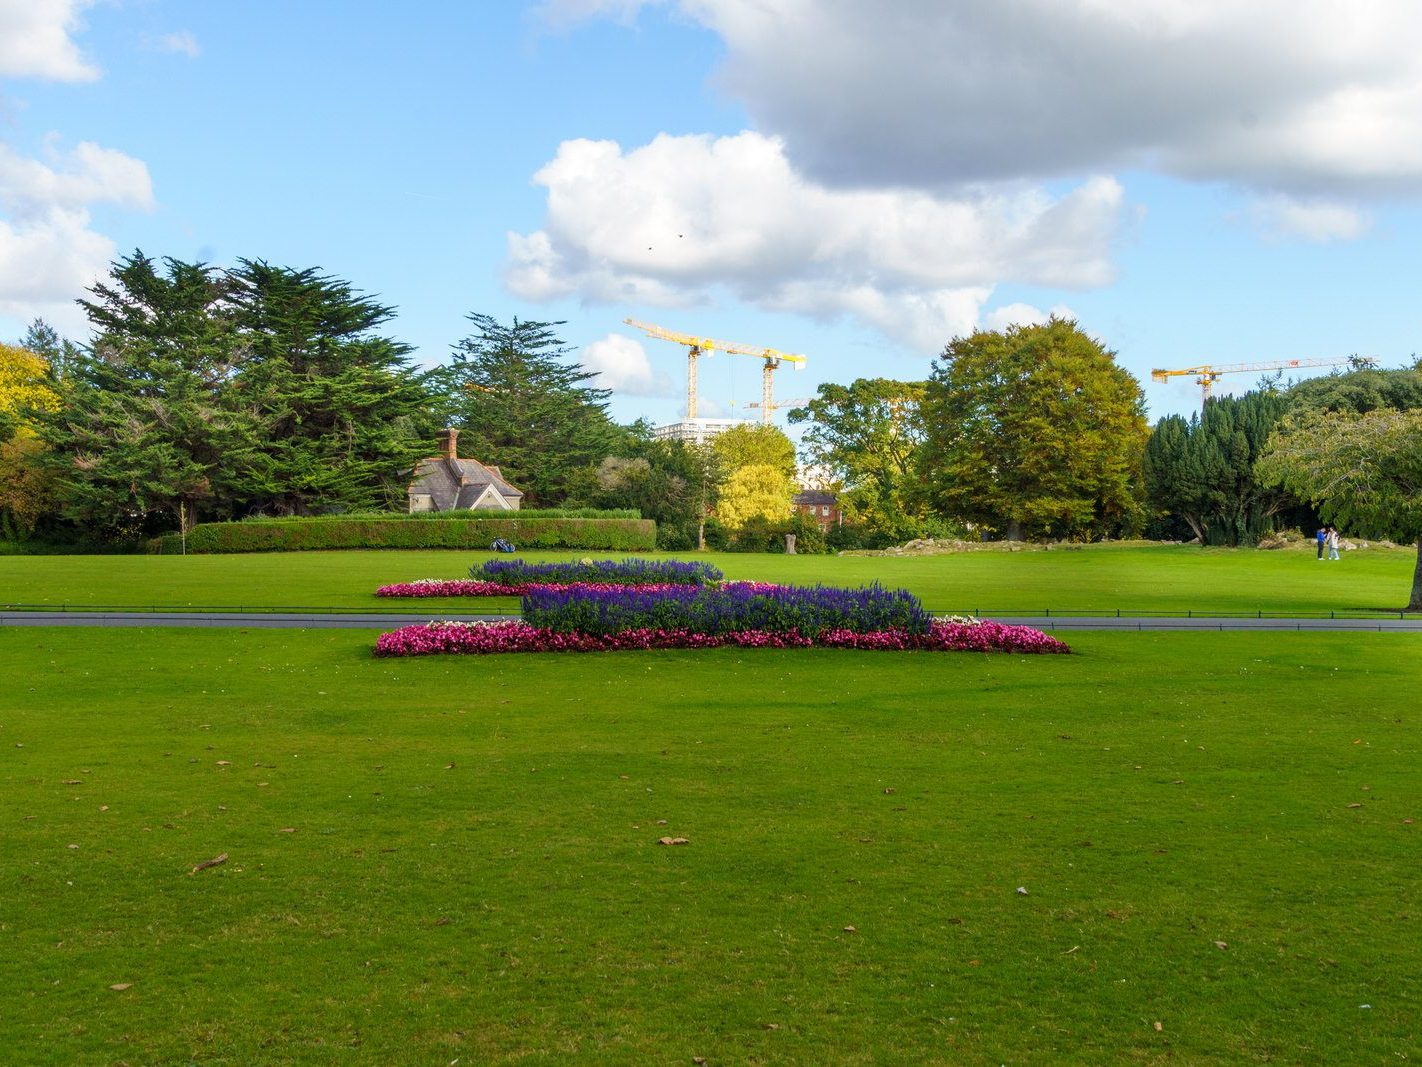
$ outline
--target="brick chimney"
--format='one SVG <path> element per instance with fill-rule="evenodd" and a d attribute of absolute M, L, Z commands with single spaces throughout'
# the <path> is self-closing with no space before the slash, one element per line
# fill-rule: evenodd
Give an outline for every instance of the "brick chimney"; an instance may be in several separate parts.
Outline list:
<path fill-rule="evenodd" d="M 459 430 L 452 428 L 447 428 L 440 432 L 439 439 L 442 453 L 445 458 L 452 460 L 457 459 L 457 441 Z"/>

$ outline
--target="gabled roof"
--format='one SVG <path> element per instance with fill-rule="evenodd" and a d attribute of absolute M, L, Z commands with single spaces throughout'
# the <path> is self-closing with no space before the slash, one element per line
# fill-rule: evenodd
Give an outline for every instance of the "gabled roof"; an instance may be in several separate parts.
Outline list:
<path fill-rule="evenodd" d="M 808 490 L 795 493 L 791 501 L 797 505 L 833 505 L 837 503 L 837 494 L 831 491 L 817 490 Z"/>
<path fill-rule="evenodd" d="M 524 494 L 504 480 L 497 467 L 488 467 L 472 459 L 454 459 L 444 456 L 422 459 L 415 467 L 408 493 L 431 496 L 436 511 L 466 509 L 472 506 L 491 484 L 499 495 L 508 499 L 521 499 Z"/>

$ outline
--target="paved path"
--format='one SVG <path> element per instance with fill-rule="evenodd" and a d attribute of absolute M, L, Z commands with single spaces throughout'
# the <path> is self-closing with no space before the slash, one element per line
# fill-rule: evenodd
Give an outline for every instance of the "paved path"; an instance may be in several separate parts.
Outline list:
<path fill-rule="evenodd" d="M 0 611 L 0 626 L 77 626 L 279 628 L 335 628 L 392 629 L 405 625 L 424 623 L 434 618 L 462 621 L 496 620 L 513 616 L 496 614 L 281 612 L 137 612 L 72 610 L 68 611 Z M 1307 631 L 1422 632 L 1422 617 L 1326 618 L 1273 618 L 1206 616 L 1183 617 L 1047 616 L 986 616 L 1000 621 L 1050 631 L 1073 630 L 1101 630 L 1170 632 L 1187 631 Z"/>
<path fill-rule="evenodd" d="M 1373 632 L 1422 632 L 1422 618 L 1401 619 L 1395 616 L 1370 618 L 1317 618 L 1200 617 L 1026 616 L 998 616 L 998 621 L 1031 627 L 1049 632 L 1060 630 L 1097 630 L 1174 632 L 1185 631 L 1350 631 Z"/>

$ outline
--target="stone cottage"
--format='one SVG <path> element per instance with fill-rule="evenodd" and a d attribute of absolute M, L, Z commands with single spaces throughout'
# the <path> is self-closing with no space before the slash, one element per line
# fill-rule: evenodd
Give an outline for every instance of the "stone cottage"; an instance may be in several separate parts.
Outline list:
<path fill-rule="evenodd" d="M 440 434 L 441 455 L 420 460 L 412 473 L 412 480 L 408 487 L 408 509 L 410 513 L 420 512 L 486 509 L 518 510 L 524 494 L 505 480 L 497 466 L 488 466 L 471 459 L 462 459 L 457 456 L 458 429 L 449 428 Z"/>

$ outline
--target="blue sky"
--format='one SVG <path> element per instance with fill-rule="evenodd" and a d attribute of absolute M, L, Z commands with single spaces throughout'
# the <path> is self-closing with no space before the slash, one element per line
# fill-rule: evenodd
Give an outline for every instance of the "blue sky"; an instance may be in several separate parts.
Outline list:
<path fill-rule="evenodd" d="M 0 0 L 0 337 L 15 338 L 38 315 L 83 338 L 73 301 L 113 257 L 134 250 L 226 265 L 240 256 L 327 270 L 399 308 L 391 330 L 428 364 L 442 361 L 472 312 L 567 322 L 562 336 L 614 391 L 615 416 L 669 421 L 683 406 L 684 351 L 621 326 L 627 316 L 694 333 L 806 353 L 806 371 L 777 375 L 779 397 L 810 396 L 818 383 L 867 376 L 920 377 L 954 334 L 1069 312 L 1143 381 L 1152 417 L 1198 405 L 1196 385 L 1150 383 L 1150 367 L 1362 355 L 1400 366 L 1418 349 L 1417 252 L 1422 236 L 1422 15 L 1410 0 L 1240 4 L 1222 0 L 1024 0 L 1013 5 L 913 0 L 871 6 L 849 0 L 604 0 L 414 5 L 326 0 L 197 5 L 166 0 Z M 702 414 L 728 413 L 759 397 L 759 361 L 722 355 L 701 365 Z M 1237 375 L 1220 388 L 1247 389 L 1257 376 Z"/>

